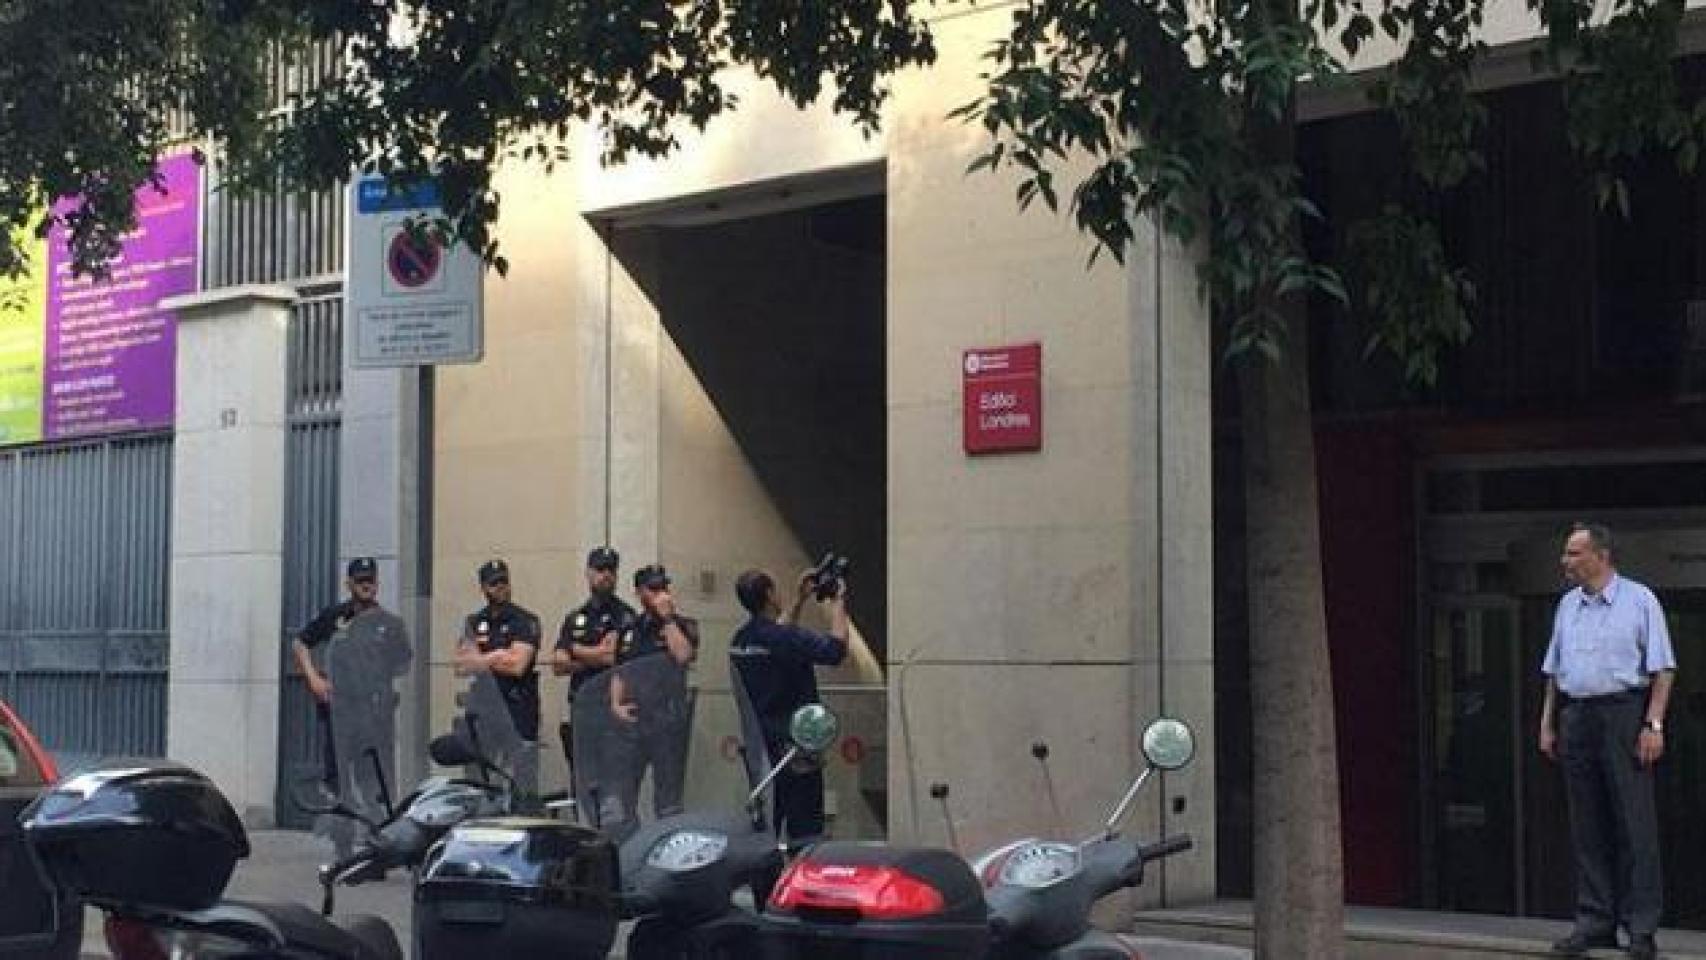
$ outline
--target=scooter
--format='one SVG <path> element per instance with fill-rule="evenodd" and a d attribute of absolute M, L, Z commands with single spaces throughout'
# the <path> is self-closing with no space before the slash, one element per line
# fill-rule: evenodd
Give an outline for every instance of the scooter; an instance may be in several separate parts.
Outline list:
<path fill-rule="evenodd" d="M 1116 890 L 1141 884 L 1146 863 L 1189 850 L 1192 840 L 1182 835 L 1146 845 L 1120 835 L 1119 826 L 1142 787 L 1157 770 L 1177 770 L 1189 762 L 1195 747 L 1189 727 L 1177 720 L 1157 719 L 1141 736 L 1146 763 L 1100 831 L 1083 841 L 1067 842 L 1030 838 L 1006 844 L 967 863 L 951 851 L 831 842 L 814 848 L 788 868 L 768 902 L 764 916 L 782 956 L 825 958 L 868 957 L 998 958 L 1002 960 L 1131 960 L 1138 954 L 1112 934 L 1092 928 L 1088 919 L 1095 904 Z M 945 802 L 948 791 L 938 784 L 932 794 Z"/>
<path fill-rule="evenodd" d="M 369 834 L 350 855 L 319 868 L 318 877 L 322 889 L 321 914 L 329 917 L 335 909 L 335 888 L 383 880 L 393 868 L 418 869 L 430 848 L 458 824 L 476 818 L 514 813 L 515 780 L 482 752 L 473 718 L 468 716 L 464 730 L 438 737 L 429 746 L 430 757 L 440 766 L 476 768 L 479 780 L 434 775 L 424 780 L 394 808 L 378 755 L 371 755 L 384 820 L 375 822 L 340 800 L 324 805 L 299 795 L 292 799 L 307 813 L 347 817 L 368 826 Z"/>
<path fill-rule="evenodd" d="M 819 703 L 797 709 L 790 719 L 790 747 L 747 796 L 743 812 L 716 814 L 688 812 L 652 823 L 629 838 L 619 849 L 623 907 L 626 918 L 638 920 L 626 944 L 630 960 L 757 956 L 761 925 L 757 915 L 734 904 L 736 890 L 747 886 L 760 904 L 784 867 L 784 854 L 763 813 L 766 792 L 779 774 L 802 756 L 820 754 L 832 746 L 840 731 L 837 716 Z"/>
<path fill-rule="evenodd" d="M 105 912 L 105 937 L 115 960 L 239 957 L 261 960 L 403 960 L 398 937 L 382 919 L 365 915 L 335 921 L 299 904 L 221 900 L 237 861 L 250 853 L 246 832 L 228 801 L 204 775 L 181 765 L 153 763 L 110 765 L 63 779 L 35 800 L 20 818 L 27 846 L 53 884 Z"/>

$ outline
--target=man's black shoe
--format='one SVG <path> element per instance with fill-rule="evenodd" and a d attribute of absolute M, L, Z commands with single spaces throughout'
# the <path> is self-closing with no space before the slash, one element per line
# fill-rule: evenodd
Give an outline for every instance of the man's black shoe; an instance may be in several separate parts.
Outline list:
<path fill-rule="evenodd" d="M 1628 953 L 1629 960 L 1656 960 L 1658 953 L 1655 940 L 1652 936 L 1639 936 L 1632 938 Z"/>
<path fill-rule="evenodd" d="M 1564 957 L 1585 957 L 1590 950 L 1598 948 L 1617 948 L 1616 936 L 1611 933 L 1592 934 L 1581 931 L 1575 931 L 1565 938 L 1553 943 L 1552 952 L 1556 955 Z"/>

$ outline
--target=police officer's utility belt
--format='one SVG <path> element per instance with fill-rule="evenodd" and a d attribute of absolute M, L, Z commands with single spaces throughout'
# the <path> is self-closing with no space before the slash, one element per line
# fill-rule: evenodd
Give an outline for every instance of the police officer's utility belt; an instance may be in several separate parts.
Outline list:
<path fill-rule="evenodd" d="M 1648 690 L 1643 686 L 1612 693 L 1587 696 L 1574 696 L 1560 692 L 1560 697 L 1564 706 L 1613 706 L 1646 701 Z"/>

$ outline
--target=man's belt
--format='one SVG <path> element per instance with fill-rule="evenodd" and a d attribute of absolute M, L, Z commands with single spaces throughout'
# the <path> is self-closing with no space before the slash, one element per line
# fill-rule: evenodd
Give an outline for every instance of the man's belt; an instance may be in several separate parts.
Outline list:
<path fill-rule="evenodd" d="M 1637 687 L 1612 693 L 1586 696 L 1575 696 L 1559 692 L 1563 705 L 1606 706 L 1626 704 L 1636 702 L 1645 702 L 1649 690 L 1645 687 Z"/>

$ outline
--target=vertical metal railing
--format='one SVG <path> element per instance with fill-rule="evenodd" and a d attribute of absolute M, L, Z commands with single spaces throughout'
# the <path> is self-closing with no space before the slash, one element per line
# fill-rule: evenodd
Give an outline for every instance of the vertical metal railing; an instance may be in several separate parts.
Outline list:
<path fill-rule="evenodd" d="M 164 754 L 171 447 L 169 436 L 147 436 L 0 453 L 0 531 L 7 545 L 0 567 L 5 594 L 0 609 L 0 690 L 67 765 L 74 766 L 105 755 L 157 755 Z"/>
<path fill-rule="evenodd" d="M 343 386 L 341 293 L 299 300 L 294 309 L 288 337 L 288 434 L 286 458 L 286 523 L 283 550 L 283 613 L 281 649 L 287 651 L 290 638 L 323 606 L 338 596 L 339 482 Z M 281 692 L 279 797 L 276 807 L 281 826 L 307 826 L 307 822 L 292 806 L 287 795 L 295 776 L 319 764 L 319 733 L 312 700 L 289 655 L 282 653 L 284 682 Z"/>

